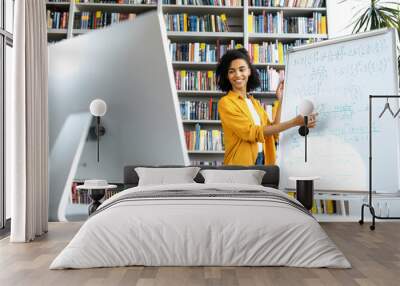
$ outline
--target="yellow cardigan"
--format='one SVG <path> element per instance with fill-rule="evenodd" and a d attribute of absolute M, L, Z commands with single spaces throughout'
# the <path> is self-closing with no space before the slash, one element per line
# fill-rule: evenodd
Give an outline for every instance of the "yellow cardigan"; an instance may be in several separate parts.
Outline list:
<path fill-rule="evenodd" d="M 263 130 L 265 125 L 271 125 L 269 118 L 259 101 L 255 99 L 251 96 L 250 98 L 261 120 L 261 126 L 256 126 L 244 98 L 236 92 L 229 91 L 227 95 L 221 98 L 218 104 L 218 110 L 222 123 L 224 138 L 225 151 L 224 162 L 225 165 L 254 165 L 257 157 L 258 149 L 257 141 L 264 143 L 263 147 L 265 160 L 265 165 L 275 164 L 276 155 L 275 146 L 275 139 L 273 135 L 267 136 L 263 136 Z"/>

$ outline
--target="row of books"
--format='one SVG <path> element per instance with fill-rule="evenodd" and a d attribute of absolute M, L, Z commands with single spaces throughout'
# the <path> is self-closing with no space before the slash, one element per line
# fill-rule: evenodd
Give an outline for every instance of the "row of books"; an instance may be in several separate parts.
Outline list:
<path fill-rule="evenodd" d="M 180 107 L 181 115 L 183 120 L 220 120 L 218 109 L 218 102 L 211 98 L 207 101 L 180 101 Z M 270 120 L 273 120 L 273 104 L 262 101 L 260 103 L 262 107 L 266 112 Z"/>
<path fill-rule="evenodd" d="M 86 190 L 77 190 L 75 194 L 74 192 L 72 195 L 72 203 L 75 204 L 90 204 L 92 201 L 88 194 L 88 191 Z"/>
<path fill-rule="evenodd" d="M 274 42 L 250 43 L 248 45 L 248 49 L 249 55 L 253 63 L 266 63 L 285 64 L 285 59 L 288 49 L 294 45 L 292 44 L 284 44 L 277 40 Z"/>
<path fill-rule="evenodd" d="M 193 90 L 217 90 L 216 81 L 216 76 L 215 71 L 210 70 L 208 71 L 197 71 L 179 70 L 174 71 L 175 81 L 177 90 L 184 90 L 188 91 Z M 261 68 L 257 69 L 260 79 L 261 83 L 260 88 L 256 91 L 275 91 L 279 83 L 280 79 L 284 78 L 284 70 L 278 70 L 270 67 L 268 68 Z"/>
<path fill-rule="evenodd" d="M 68 17 L 69 13 L 67 12 L 59 12 L 47 10 L 47 28 L 52 29 L 67 29 L 68 23 Z"/>
<path fill-rule="evenodd" d="M 168 31 L 189 32 L 229 32 L 229 29 L 226 16 L 225 14 L 217 15 L 211 14 L 201 15 L 189 15 L 186 13 L 182 13 L 180 14 L 165 14 L 164 17 L 166 25 Z"/>
<path fill-rule="evenodd" d="M 301 17 L 291 17 L 284 20 L 283 27 L 284 33 L 290 33 L 311 34 L 326 34 L 327 32 L 326 16 L 324 16 L 320 13 L 316 12 L 313 12 L 313 18 Z"/>
<path fill-rule="evenodd" d="M 174 73 L 175 77 L 175 81 L 177 90 L 216 90 L 216 76 L 215 71 L 211 70 L 205 71 L 197 71 L 179 70 L 175 70 Z"/>
<path fill-rule="evenodd" d="M 128 20 L 132 20 L 136 18 L 136 14 L 132 13 L 116 13 L 108 12 L 96 11 L 94 12 L 81 12 L 75 13 L 74 18 L 74 23 L 73 25 L 74 29 L 95 29 L 104 27 L 121 21 Z"/>
<path fill-rule="evenodd" d="M 180 106 L 181 116 L 183 120 L 219 120 L 218 109 L 218 103 L 211 98 L 208 102 L 204 101 L 180 101 Z"/>
<path fill-rule="evenodd" d="M 349 201 L 344 200 L 344 209 L 342 204 L 341 206 L 341 201 L 335 200 L 326 200 L 314 199 L 311 211 L 312 214 L 316 214 L 337 215 L 349 215 Z M 296 196 L 295 192 L 288 192 L 288 195 L 294 198 L 296 198 Z"/>
<path fill-rule="evenodd" d="M 196 124 L 195 130 L 185 130 L 185 138 L 188 151 L 223 151 L 223 131 L 216 129 L 212 129 L 208 130 L 204 129 L 201 129 L 200 124 Z"/>
<path fill-rule="evenodd" d="M 83 190 L 85 189 L 80 190 L 76 189 L 79 184 L 77 182 L 73 182 L 72 184 L 71 191 L 71 202 L 74 204 L 87 204 L 91 203 L 91 200 L 88 194 L 88 190 Z"/>
<path fill-rule="evenodd" d="M 211 161 L 195 160 L 191 160 L 190 163 L 191 165 L 196 166 L 222 166 L 223 164 L 223 162 L 221 161 Z"/>
<path fill-rule="evenodd" d="M 221 44 L 217 39 L 216 44 L 202 43 L 197 42 L 189 43 L 170 43 L 169 48 L 172 60 L 173 61 L 182 61 L 199 63 L 202 62 L 217 62 L 221 56 L 225 54 L 227 50 L 241 47 L 241 44 L 237 43 L 233 40 L 225 44 Z"/>
<path fill-rule="evenodd" d="M 249 6 L 281 7 L 289 7 L 310 8 L 314 8 L 323 7 L 324 3 L 324 0 L 249 0 Z M 217 6 L 240 7 L 243 5 L 242 0 L 163 0 L 163 4 L 188 5 L 204 5 Z M 157 4 L 157 0 L 73 0 L 77 3 L 101 3 L 124 4 Z M 48 0 L 48 2 L 68 2 L 68 0 Z"/>
<path fill-rule="evenodd" d="M 260 69 L 257 69 L 257 70 L 259 74 L 261 84 L 257 91 L 276 91 L 276 89 L 280 81 L 280 80 L 284 78 L 284 70 L 277 70 L 273 68 L 264 68 Z"/>
<path fill-rule="evenodd" d="M 262 14 L 255 14 L 252 11 L 248 16 L 248 32 L 261 33 L 275 33 L 279 34 L 284 33 L 317 34 L 326 34 L 326 16 L 323 16 L 322 13 L 314 12 L 312 17 L 284 17 L 283 13 L 282 11 L 274 13 L 267 13 L 263 10 Z"/>
<path fill-rule="evenodd" d="M 346 214 L 344 215 L 349 215 L 349 205 L 348 201 L 344 201 L 344 209 L 342 209 L 342 206 L 340 201 L 332 200 L 315 200 L 314 199 L 313 204 L 311 211 L 314 214 L 321 214 L 334 215 L 334 214 L 339 215 Z"/>
<path fill-rule="evenodd" d="M 277 40 L 274 42 L 250 43 L 248 45 L 248 52 L 253 64 L 254 63 L 265 63 L 282 64 L 286 64 L 286 56 L 290 48 L 299 46 L 317 41 L 313 39 L 299 39 L 292 43 L 285 44 Z"/>
<path fill-rule="evenodd" d="M 105 200 L 111 197 L 121 191 L 117 189 L 106 189 L 105 196 L 104 195 L 104 200 Z"/>
<path fill-rule="evenodd" d="M 274 7 L 288 7 L 307 8 L 318 8 L 323 7 L 325 1 L 323 0 L 249 0 L 249 6 L 253 6 Z"/>
<path fill-rule="evenodd" d="M 88 190 L 83 190 L 85 189 L 78 190 L 75 188 L 73 188 L 71 195 L 72 203 L 75 204 L 90 204 L 92 201 L 88 194 Z M 111 190 L 106 190 L 105 195 L 103 200 L 105 200 L 118 193 L 119 191 L 109 189 Z"/>
<path fill-rule="evenodd" d="M 75 0 L 75 3 L 102 3 L 119 4 L 157 4 L 157 0 Z"/>
<path fill-rule="evenodd" d="M 163 4 L 185 5 L 198 5 L 217 6 L 238 7 L 242 6 L 242 0 L 163 0 Z"/>
<path fill-rule="evenodd" d="M 216 44 L 212 44 L 196 42 L 192 43 L 170 43 L 169 48 L 172 61 L 181 61 L 195 63 L 213 63 L 218 62 L 222 55 L 226 53 L 226 51 L 230 49 L 242 47 L 243 46 L 233 40 L 226 44 L 220 44 L 218 39 Z M 285 58 L 288 51 L 291 47 L 302 45 L 307 41 L 303 40 L 300 40 L 294 43 L 285 44 L 277 40 L 274 42 L 249 43 L 247 49 L 249 53 L 252 63 L 262 63 L 285 64 Z"/>

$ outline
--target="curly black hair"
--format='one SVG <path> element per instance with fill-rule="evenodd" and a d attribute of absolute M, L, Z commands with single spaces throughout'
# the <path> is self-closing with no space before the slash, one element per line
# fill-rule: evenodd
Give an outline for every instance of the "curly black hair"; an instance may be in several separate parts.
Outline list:
<path fill-rule="evenodd" d="M 229 50 L 224 54 L 220 60 L 216 69 L 217 84 L 220 89 L 225 92 L 232 90 L 232 86 L 228 78 L 228 72 L 230 65 L 232 61 L 238 59 L 242 59 L 246 61 L 248 66 L 251 71 L 251 73 L 248 79 L 247 86 L 247 91 L 254 90 L 261 85 L 259 75 L 256 69 L 251 65 L 250 58 L 246 49 L 242 48 L 239 49 L 235 49 Z"/>

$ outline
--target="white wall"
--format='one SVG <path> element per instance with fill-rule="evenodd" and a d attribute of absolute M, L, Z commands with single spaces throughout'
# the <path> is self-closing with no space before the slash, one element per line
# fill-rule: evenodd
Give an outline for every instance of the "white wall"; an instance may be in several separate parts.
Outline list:
<path fill-rule="evenodd" d="M 369 4 L 370 0 L 347 0 L 343 2 L 343 0 L 327 0 L 327 4 L 328 28 L 329 38 L 332 38 L 351 34 L 352 30 L 354 26 L 354 22 L 358 17 L 354 16 L 360 14 L 360 10 L 364 10 Z"/>
<path fill-rule="evenodd" d="M 332 38 L 351 34 L 356 20 L 361 14 L 361 12 L 366 10 L 366 9 L 370 4 L 370 0 L 326 0 L 327 4 L 328 28 L 329 38 Z M 390 0 L 392 1 L 381 0 L 380 2 L 386 4 L 384 5 L 390 7 L 395 7 L 395 4 L 387 4 L 387 2 L 400 3 L 400 0 Z"/>

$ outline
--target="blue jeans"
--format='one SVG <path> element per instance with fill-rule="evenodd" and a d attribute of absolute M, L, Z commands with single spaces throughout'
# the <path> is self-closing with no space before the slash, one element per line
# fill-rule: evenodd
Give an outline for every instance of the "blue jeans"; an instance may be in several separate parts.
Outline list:
<path fill-rule="evenodd" d="M 263 152 L 259 152 L 256 159 L 255 165 L 264 165 L 264 154 Z"/>

